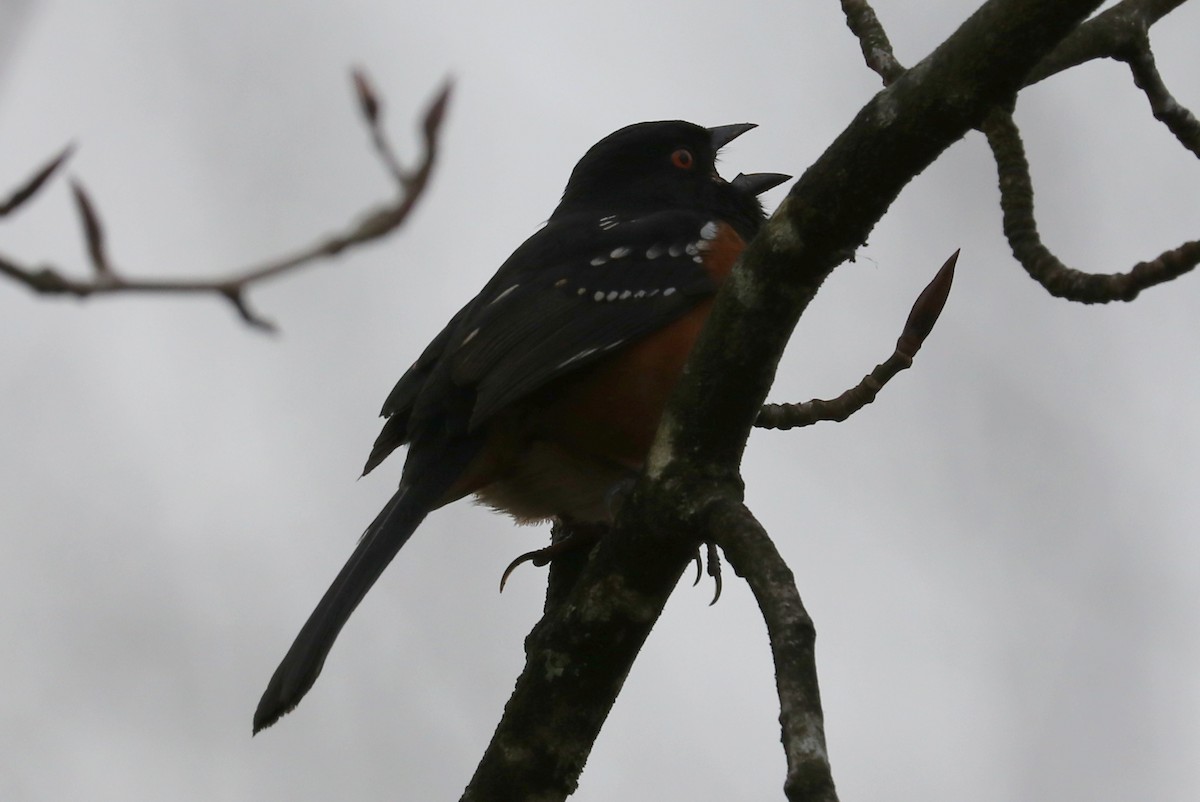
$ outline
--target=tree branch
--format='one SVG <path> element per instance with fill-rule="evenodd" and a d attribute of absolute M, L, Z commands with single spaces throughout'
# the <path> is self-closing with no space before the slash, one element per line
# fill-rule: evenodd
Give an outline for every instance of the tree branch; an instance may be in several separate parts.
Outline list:
<path fill-rule="evenodd" d="M 1155 117 L 1164 123 L 1185 147 L 1200 156 L 1200 122 L 1170 94 L 1157 70 L 1149 41 L 1149 29 L 1164 16 L 1183 4 L 1187 0 L 1125 0 L 1116 6 L 1083 23 L 1067 37 L 1030 72 L 1025 85 L 1031 85 L 1060 72 L 1098 58 L 1112 58 L 1124 61 L 1131 67 L 1135 82 L 1146 94 Z M 896 59 L 887 34 L 867 0 L 842 0 L 842 7 L 849 27 L 859 41 L 867 66 L 880 75 L 886 87 L 895 81 L 906 69 Z"/>
<path fill-rule="evenodd" d="M 107 252 L 103 227 L 94 203 L 80 182 L 71 182 L 94 274 L 91 279 L 76 279 L 51 266 L 29 267 L 0 254 L 0 272 L 38 293 L 85 298 L 100 294 L 129 293 L 212 294 L 228 300 L 247 324 L 265 331 L 275 330 L 273 324 L 252 310 L 245 297 L 250 286 L 275 276 L 336 255 L 345 250 L 384 237 L 402 224 L 424 191 L 437 156 L 440 130 L 450 97 L 451 85 L 443 86 L 427 110 L 422 123 L 423 151 L 421 159 L 411 171 L 401 168 L 382 130 L 380 104 L 363 71 L 356 70 L 353 76 L 360 109 L 371 134 L 374 150 L 397 185 L 398 194 L 392 201 L 375 206 L 361 215 L 358 222 L 293 253 L 235 270 L 223 278 L 200 279 L 127 278 L 115 269 Z M 70 153 L 69 147 L 14 193 L 0 208 L 0 215 L 15 209 L 35 195 Z"/>
<path fill-rule="evenodd" d="M 1079 27 L 1032 72 L 1027 83 L 1033 84 L 1064 70 L 1098 58 L 1112 58 L 1129 64 L 1135 84 L 1146 94 L 1154 117 L 1164 123 L 1181 144 L 1200 158 L 1200 121 L 1171 95 L 1157 70 L 1149 38 L 1150 28 L 1166 15 L 1180 6 L 1186 0 L 1125 0 Z"/>
<path fill-rule="evenodd" d="M 1031 85 L 1060 72 L 1099 58 L 1115 58 L 1122 59 L 1134 49 L 1140 48 L 1147 38 L 1149 29 L 1161 18 L 1183 4 L 1187 0 L 1124 0 L 1122 2 L 1082 24 L 1057 46 L 1028 76 L 1027 85 Z"/>

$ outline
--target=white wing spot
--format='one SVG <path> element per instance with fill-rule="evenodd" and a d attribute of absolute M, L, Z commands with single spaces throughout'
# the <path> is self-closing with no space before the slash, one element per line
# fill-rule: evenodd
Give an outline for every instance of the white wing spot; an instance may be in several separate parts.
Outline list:
<path fill-rule="evenodd" d="M 660 244 L 655 244 L 648 249 L 645 256 L 649 259 L 655 259 L 663 255 L 666 251 L 666 247 Z"/>
<path fill-rule="evenodd" d="M 605 298 L 605 293 L 602 291 L 596 291 L 593 295 L 593 300 L 598 301 L 603 301 Z"/>
<path fill-rule="evenodd" d="M 701 228 L 700 233 L 702 240 L 707 241 L 711 241 L 715 239 L 719 231 L 719 225 L 714 221 L 709 221 Z"/>
<path fill-rule="evenodd" d="M 632 249 L 628 247 L 622 246 L 612 250 L 610 254 L 612 259 L 618 259 L 622 258 L 630 253 Z"/>
<path fill-rule="evenodd" d="M 605 264 L 608 258 L 604 256 L 597 256 L 590 260 L 591 266 L 599 266 Z"/>
<path fill-rule="evenodd" d="M 465 346 L 480 333 L 480 329 L 476 328 L 466 335 L 460 344 L 460 348 Z"/>
<path fill-rule="evenodd" d="M 568 284 L 568 278 L 562 278 L 555 282 L 554 287 L 557 288 L 562 288 Z"/>
<path fill-rule="evenodd" d="M 606 298 L 607 301 L 612 301 L 617 299 L 619 295 L 619 291 L 614 290 L 608 292 Z"/>
<path fill-rule="evenodd" d="M 626 291 L 622 291 L 618 297 L 619 300 L 623 300 L 627 299 L 632 296 L 632 291 L 628 290 L 624 290 Z"/>
<path fill-rule="evenodd" d="M 671 295 L 676 292 L 676 288 L 670 287 L 663 290 L 663 296 L 666 297 Z"/>
<path fill-rule="evenodd" d="M 594 353 L 599 349 L 596 348 L 590 348 L 582 351 L 562 362 L 558 364 L 558 368 L 564 367 L 574 362 L 584 358 Z"/>
<path fill-rule="evenodd" d="M 604 230 L 609 230 L 616 227 L 619 224 L 615 214 L 600 218 L 599 223 L 598 222 L 600 228 Z"/>
<path fill-rule="evenodd" d="M 693 257 L 693 262 L 697 264 L 703 264 L 704 260 L 702 256 L 697 255 Z"/>
<path fill-rule="evenodd" d="M 693 242 L 686 245 L 685 252 L 690 256 L 695 256 L 699 254 L 700 248 L 700 242 Z"/>
<path fill-rule="evenodd" d="M 659 289 L 655 288 L 648 291 L 647 296 L 648 297 L 652 297 L 656 295 L 659 291 Z"/>
<path fill-rule="evenodd" d="M 640 299 L 646 296 L 646 290 L 639 290 L 635 292 L 633 298 Z"/>
<path fill-rule="evenodd" d="M 673 258 L 678 257 L 682 254 L 684 250 L 684 246 L 680 244 L 672 244 L 668 250 L 669 256 Z"/>
<path fill-rule="evenodd" d="M 515 290 L 521 285 L 515 284 L 506 289 L 493 299 L 489 304 L 493 304 L 498 302 L 507 296 Z"/>
<path fill-rule="evenodd" d="M 606 351 L 617 347 L 624 343 L 624 338 L 616 341 L 605 346 L 602 350 Z"/>

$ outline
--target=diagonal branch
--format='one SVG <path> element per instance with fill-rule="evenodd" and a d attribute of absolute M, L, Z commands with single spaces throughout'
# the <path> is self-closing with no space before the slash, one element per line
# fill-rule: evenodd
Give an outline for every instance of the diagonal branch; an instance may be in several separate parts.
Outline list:
<path fill-rule="evenodd" d="M 404 222 L 426 187 L 438 153 L 440 131 L 452 89 L 447 82 L 427 109 L 422 123 L 423 151 L 420 161 L 410 170 L 400 166 L 381 128 L 381 106 L 364 73 L 356 70 L 353 77 L 360 108 L 371 135 L 374 150 L 395 182 L 398 191 L 395 198 L 365 211 L 355 223 L 292 253 L 240 268 L 221 278 L 168 279 L 127 277 L 115 269 L 106 249 L 104 230 L 94 204 L 80 182 L 71 182 L 94 274 L 91 279 L 76 279 L 50 266 L 30 267 L 0 254 L 0 272 L 38 293 L 86 298 L 95 295 L 121 293 L 213 294 L 228 300 L 246 323 L 261 330 L 274 331 L 274 325 L 251 309 L 246 298 L 246 291 L 255 284 L 388 235 Z M 25 202 L 39 190 L 71 151 L 67 149 L 12 195 L 1 211 L 8 212 Z"/>

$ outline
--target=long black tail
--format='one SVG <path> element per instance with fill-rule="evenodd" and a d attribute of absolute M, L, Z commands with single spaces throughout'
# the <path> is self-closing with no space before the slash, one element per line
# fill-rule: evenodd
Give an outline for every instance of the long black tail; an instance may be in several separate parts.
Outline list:
<path fill-rule="evenodd" d="M 442 454 L 442 460 L 429 471 L 418 472 L 416 482 L 403 484 L 366 530 L 353 553 L 306 622 L 272 677 L 255 711 L 252 731 L 256 734 L 295 708 L 317 679 L 326 658 L 344 624 L 396 554 L 453 483 L 475 448 L 449 449 L 463 454 Z"/>

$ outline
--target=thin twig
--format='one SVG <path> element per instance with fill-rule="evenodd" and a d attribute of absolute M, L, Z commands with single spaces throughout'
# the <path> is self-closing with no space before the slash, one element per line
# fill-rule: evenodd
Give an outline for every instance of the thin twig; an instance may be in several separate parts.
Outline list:
<path fill-rule="evenodd" d="M 357 223 L 295 252 L 236 270 L 221 278 L 164 279 L 126 277 L 115 270 L 105 247 L 105 233 L 95 206 L 80 181 L 71 182 L 94 273 L 93 279 L 76 279 L 51 266 L 30 267 L 0 254 L 0 272 L 41 294 L 72 295 L 82 299 L 93 295 L 135 292 L 185 294 L 215 294 L 228 300 L 245 323 L 265 331 L 275 330 L 273 324 L 252 310 L 245 297 L 250 285 L 335 255 L 349 248 L 373 241 L 390 233 L 404 222 L 426 187 L 438 153 L 439 136 L 452 86 L 447 82 L 426 111 L 422 124 L 423 152 L 420 160 L 411 171 L 401 167 L 381 128 L 381 105 L 362 71 L 356 69 L 353 78 L 362 113 L 370 131 L 374 151 L 396 183 L 397 197 L 364 212 Z M 36 194 L 71 151 L 69 147 L 14 193 L 2 208 L 9 212 Z"/>
<path fill-rule="evenodd" d="M 814 399 L 800 404 L 767 404 L 763 406 L 755 423 L 755 427 L 771 429 L 791 429 L 810 425 L 822 421 L 843 421 L 873 401 L 884 385 L 900 372 L 911 367 L 914 358 L 936 323 L 948 297 L 959 252 L 957 250 L 945 263 L 915 301 L 892 355 L 880 364 L 857 385 L 831 400 Z"/>
<path fill-rule="evenodd" d="M 896 58 L 891 44 L 886 32 L 869 3 L 865 0 L 842 0 L 841 4 L 848 26 L 859 42 L 867 66 L 880 75 L 885 86 L 890 85 L 904 73 L 905 69 Z"/>

